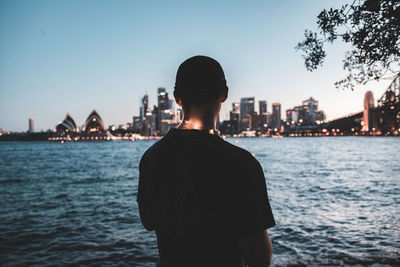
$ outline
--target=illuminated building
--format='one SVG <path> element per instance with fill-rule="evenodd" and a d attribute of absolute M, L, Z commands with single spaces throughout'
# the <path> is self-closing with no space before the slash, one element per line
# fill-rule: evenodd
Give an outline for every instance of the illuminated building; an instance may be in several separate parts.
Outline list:
<path fill-rule="evenodd" d="M 267 129 L 268 125 L 267 120 L 268 113 L 267 112 L 267 101 L 265 100 L 260 100 L 259 103 L 259 123 L 262 131 L 268 130 Z"/>
<path fill-rule="evenodd" d="M 176 123 L 177 122 L 172 123 L 175 119 L 176 114 L 175 113 L 172 109 L 173 104 L 171 99 L 169 99 L 168 93 L 167 93 L 165 88 L 161 87 L 157 89 L 157 94 L 158 106 L 154 108 L 154 114 L 156 115 L 155 120 L 155 128 L 157 135 L 165 135 L 168 131 L 170 127 L 175 125 Z"/>
<path fill-rule="evenodd" d="M 273 103 L 272 106 L 272 118 L 271 127 L 275 129 L 275 128 L 279 129 L 281 125 L 281 104 L 279 103 Z"/>
<path fill-rule="evenodd" d="M 225 124 L 225 129 L 229 129 L 230 130 L 225 130 L 231 134 L 238 134 L 240 130 L 240 103 L 236 102 L 235 102 L 233 103 L 232 104 L 232 111 L 230 111 L 230 117 L 229 121 L 231 122 Z"/>
<path fill-rule="evenodd" d="M 169 109 L 165 110 L 160 111 L 160 135 L 162 136 L 166 134 L 169 130 L 172 127 L 176 126 L 175 112 L 173 110 Z"/>
<path fill-rule="evenodd" d="M 362 127 L 361 131 L 366 132 L 372 132 L 378 130 L 378 115 L 374 107 L 374 99 L 373 94 L 371 91 L 367 91 L 364 98 L 364 106 L 362 123 Z"/>
<path fill-rule="evenodd" d="M 148 98 L 148 94 L 145 94 L 142 99 L 140 110 L 140 118 L 143 119 L 148 111 L 148 105 L 149 101 Z"/>
<path fill-rule="evenodd" d="M 318 101 L 311 97 L 308 99 L 303 101 L 302 104 L 302 109 L 303 110 L 299 111 L 300 115 L 299 117 L 303 120 L 303 124 L 306 125 L 311 125 L 316 124 L 316 122 L 322 121 L 325 119 L 325 115 L 323 111 L 319 111 L 318 108 Z"/>
<path fill-rule="evenodd" d="M 158 88 L 157 96 L 158 102 L 158 109 L 161 111 L 166 110 L 171 108 L 168 93 L 167 93 L 165 88 L 161 87 L 162 88 Z"/>
<path fill-rule="evenodd" d="M 95 110 L 93 110 L 88 117 L 82 129 L 82 132 L 91 133 L 92 133 L 99 132 L 97 133 L 105 132 L 106 130 L 105 126 L 103 121 L 99 115 Z"/>
<path fill-rule="evenodd" d="M 250 124 L 251 116 L 254 112 L 254 103 L 255 101 L 254 97 L 249 97 L 247 98 L 241 98 L 240 105 L 240 127 L 243 132 L 243 130 L 247 130 L 249 129 L 251 125 Z"/>
<path fill-rule="evenodd" d="M 325 119 L 325 112 L 318 110 L 318 101 L 311 97 L 308 99 L 303 101 L 301 106 L 295 106 L 294 108 L 286 110 L 286 119 L 287 125 L 291 125 L 291 127 L 300 126 L 305 126 L 314 125 L 322 123 Z"/>
<path fill-rule="evenodd" d="M 266 115 L 267 113 L 267 101 L 265 100 L 260 100 L 259 103 L 259 114 L 262 115 Z"/>
<path fill-rule="evenodd" d="M 137 133 L 139 133 L 141 131 L 142 125 L 141 121 L 139 116 L 133 116 L 133 131 Z"/>
<path fill-rule="evenodd" d="M 78 128 L 75 122 L 68 112 L 67 114 L 63 121 L 59 123 L 56 127 L 56 132 L 57 134 L 61 134 L 66 133 L 66 134 L 71 133 L 78 132 Z"/>
<path fill-rule="evenodd" d="M 295 109 L 297 108 L 291 108 L 293 109 L 288 109 L 286 112 L 286 121 L 291 124 L 296 124 L 298 122 L 299 118 L 299 111 Z"/>
<path fill-rule="evenodd" d="M 93 141 L 108 140 L 109 136 L 109 132 L 107 132 L 105 125 L 102 119 L 98 113 L 94 110 L 89 114 L 82 128 L 81 134 L 80 135 L 80 139 L 86 141 Z"/>

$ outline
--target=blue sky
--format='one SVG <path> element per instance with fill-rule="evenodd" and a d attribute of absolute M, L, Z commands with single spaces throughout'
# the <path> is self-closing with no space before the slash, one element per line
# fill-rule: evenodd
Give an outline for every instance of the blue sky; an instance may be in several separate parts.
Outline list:
<path fill-rule="evenodd" d="M 334 7 L 349 1 L 326 0 L 288 1 L 68 1 L 12 1 L 2 0 L 0 5 L 0 128 L 15 131 L 25 131 L 28 127 L 28 118 L 34 118 L 36 130 L 53 128 L 69 112 L 80 126 L 92 110 L 96 109 L 107 125 L 129 123 L 134 115 L 138 115 L 140 98 L 145 93 L 149 94 L 151 107 L 156 103 L 156 91 L 158 87 L 166 87 L 171 96 L 176 72 L 180 63 L 187 58 L 198 54 L 211 56 L 219 61 L 224 69 L 230 90 L 228 101 L 222 106 L 221 119 L 226 118 L 233 102 L 239 101 L 241 97 L 253 96 L 258 100 L 267 100 L 270 112 L 272 102 L 281 102 L 283 111 L 312 96 L 318 100 L 320 108 L 326 112 L 328 119 L 362 110 L 363 96 L 367 90 L 372 90 L 376 99 L 380 97 L 388 85 L 389 81 L 368 84 L 353 91 L 335 90 L 334 82 L 345 77 L 342 67 L 342 59 L 348 46 L 339 43 L 327 47 L 328 56 L 323 67 L 315 72 L 306 72 L 300 52 L 296 52 L 294 48 L 302 39 L 305 28 L 315 28 L 316 17 L 323 8 Z"/>

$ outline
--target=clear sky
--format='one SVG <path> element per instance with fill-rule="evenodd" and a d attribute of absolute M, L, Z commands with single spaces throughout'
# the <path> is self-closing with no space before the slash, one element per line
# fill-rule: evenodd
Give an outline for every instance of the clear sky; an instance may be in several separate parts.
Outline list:
<path fill-rule="evenodd" d="M 228 1 L 205 0 L 199 1 L 104 1 L 100 0 L 90 1 L 13 1 L 1 0 L 0 5 L 0 127 L 13 131 L 27 131 L 29 118 L 35 119 L 35 130 L 53 128 L 69 112 L 78 125 L 82 125 L 92 109 L 96 109 L 107 125 L 131 122 L 133 116 L 138 115 L 140 98 L 148 92 L 151 106 L 156 105 L 156 91 L 158 87 L 166 87 L 171 96 L 176 72 L 180 63 L 189 57 L 200 54 L 210 56 L 218 60 L 224 69 L 230 90 L 228 99 L 222 108 L 221 118 L 225 119 L 233 102 L 239 101 L 241 97 L 254 97 L 258 100 L 267 100 L 270 112 L 272 102 L 281 102 L 283 115 L 285 110 L 312 96 L 319 101 L 319 107 L 326 112 L 328 119 L 362 110 L 364 93 L 372 89 L 376 101 L 382 95 L 390 81 L 368 84 L 353 91 L 335 90 L 334 82 L 345 77 L 342 67 L 342 60 L 347 47 L 343 44 L 337 43 L 327 49 L 328 57 L 323 67 L 315 72 L 306 72 L 300 52 L 296 52 L 294 46 L 302 40 L 305 28 L 315 29 L 316 17 L 323 8 L 335 7 L 347 2 L 338 0 Z"/>

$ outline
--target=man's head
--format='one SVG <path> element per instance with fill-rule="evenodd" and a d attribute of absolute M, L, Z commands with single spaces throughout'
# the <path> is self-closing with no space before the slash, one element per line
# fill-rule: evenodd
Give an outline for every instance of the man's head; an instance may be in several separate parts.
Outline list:
<path fill-rule="evenodd" d="M 179 67 L 177 73 L 174 94 L 177 103 L 181 105 L 185 108 L 189 108 L 195 106 L 202 106 L 215 103 L 218 101 L 224 102 L 227 98 L 228 88 L 226 84 L 225 76 L 221 65 L 215 60 L 209 57 L 203 56 L 194 56 L 183 62 Z"/>

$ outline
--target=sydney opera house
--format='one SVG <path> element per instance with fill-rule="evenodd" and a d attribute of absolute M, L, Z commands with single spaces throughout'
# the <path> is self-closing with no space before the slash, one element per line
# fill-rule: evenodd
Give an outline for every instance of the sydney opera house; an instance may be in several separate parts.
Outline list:
<path fill-rule="evenodd" d="M 56 132 L 54 137 L 49 138 L 49 140 L 58 141 L 97 141 L 110 140 L 112 136 L 107 130 L 103 121 L 99 114 L 94 110 L 93 110 L 87 118 L 84 124 L 80 130 L 70 114 L 67 114 L 63 121 L 59 123 L 56 127 Z"/>

